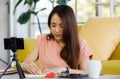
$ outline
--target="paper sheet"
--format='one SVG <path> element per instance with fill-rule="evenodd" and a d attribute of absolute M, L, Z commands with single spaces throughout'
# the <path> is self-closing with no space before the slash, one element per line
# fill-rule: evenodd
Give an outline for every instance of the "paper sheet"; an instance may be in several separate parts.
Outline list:
<path fill-rule="evenodd" d="M 37 77 L 45 77 L 45 75 L 39 75 L 29 74 L 25 74 L 26 78 L 32 77 L 30 78 Z"/>

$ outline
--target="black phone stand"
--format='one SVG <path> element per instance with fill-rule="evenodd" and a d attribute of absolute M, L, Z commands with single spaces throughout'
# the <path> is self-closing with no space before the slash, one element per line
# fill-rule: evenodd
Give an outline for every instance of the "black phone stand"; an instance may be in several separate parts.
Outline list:
<path fill-rule="evenodd" d="M 16 56 L 17 46 L 17 42 L 16 38 L 10 38 L 12 39 L 12 43 L 11 44 L 12 48 L 11 49 L 13 53 L 13 57 L 12 60 L 8 66 L 4 71 L 2 74 L 1 76 L 0 74 L 0 79 L 2 78 L 2 77 L 8 69 L 9 68 L 10 68 L 13 61 L 17 62 L 16 63 L 16 66 L 20 79 L 24 79 L 25 77 L 25 76 L 21 67 L 18 61 L 17 54 Z"/>

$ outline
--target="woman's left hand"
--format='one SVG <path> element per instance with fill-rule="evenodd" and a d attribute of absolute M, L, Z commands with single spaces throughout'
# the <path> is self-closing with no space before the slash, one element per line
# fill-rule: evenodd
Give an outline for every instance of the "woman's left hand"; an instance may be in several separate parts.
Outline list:
<path fill-rule="evenodd" d="M 66 72 L 67 68 L 66 70 L 66 67 L 55 67 L 57 68 L 49 69 L 45 69 L 43 72 L 43 74 L 46 74 L 51 72 L 58 73 Z"/>

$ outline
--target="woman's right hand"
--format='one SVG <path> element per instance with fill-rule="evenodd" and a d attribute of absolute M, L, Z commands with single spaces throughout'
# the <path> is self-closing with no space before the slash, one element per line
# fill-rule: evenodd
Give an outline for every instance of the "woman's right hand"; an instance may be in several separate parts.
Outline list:
<path fill-rule="evenodd" d="M 39 75 L 37 74 L 41 74 L 41 71 L 36 64 L 32 62 L 32 63 L 27 64 L 26 67 L 26 71 L 29 73 Z"/>
<path fill-rule="evenodd" d="M 37 61 L 39 56 L 38 51 L 37 42 L 36 42 L 32 49 L 23 62 L 21 68 L 22 66 L 23 71 L 33 74 L 41 74 L 41 71 L 35 63 L 35 61 Z"/>

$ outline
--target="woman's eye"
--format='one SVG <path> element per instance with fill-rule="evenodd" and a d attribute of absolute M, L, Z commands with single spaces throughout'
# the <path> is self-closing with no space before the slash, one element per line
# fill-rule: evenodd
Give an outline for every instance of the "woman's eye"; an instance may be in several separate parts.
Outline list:
<path fill-rule="evenodd" d="M 52 25 L 52 27 L 56 27 L 56 25 Z"/>
<path fill-rule="evenodd" d="M 63 28 L 63 26 L 59 26 L 62 28 Z"/>

